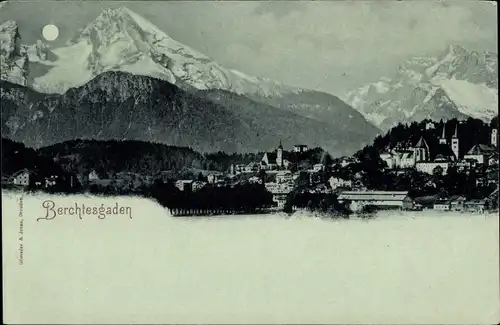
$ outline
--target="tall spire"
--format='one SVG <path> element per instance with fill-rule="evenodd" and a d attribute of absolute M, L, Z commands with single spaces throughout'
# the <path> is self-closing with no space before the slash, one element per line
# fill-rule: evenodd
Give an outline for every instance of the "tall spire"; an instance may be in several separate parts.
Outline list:
<path fill-rule="evenodd" d="M 453 138 L 458 138 L 458 124 L 457 122 L 456 126 Z"/>
<path fill-rule="evenodd" d="M 278 149 L 281 149 L 282 151 L 283 148 L 281 140 L 280 139 L 280 143 Z"/>
<path fill-rule="evenodd" d="M 442 135 L 440 139 L 439 140 L 439 144 L 447 144 L 445 131 L 446 123 L 445 121 L 443 125 Z"/>

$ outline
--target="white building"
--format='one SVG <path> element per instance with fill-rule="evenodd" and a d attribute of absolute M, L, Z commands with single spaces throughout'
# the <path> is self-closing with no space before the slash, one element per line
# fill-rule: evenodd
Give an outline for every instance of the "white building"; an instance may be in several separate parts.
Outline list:
<path fill-rule="evenodd" d="M 278 171 L 276 174 L 276 183 L 286 183 L 293 182 L 293 176 L 291 172 L 292 171 L 284 170 L 282 171 Z"/>
<path fill-rule="evenodd" d="M 256 176 L 253 176 L 248 179 L 248 181 L 249 183 L 254 184 L 262 184 L 262 179 Z"/>
<path fill-rule="evenodd" d="M 380 158 L 386 163 L 389 169 L 404 168 L 410 168 L 415 167 L 417 162 L 426 161 L 428 160 L 430 155 L 429 151 L 429 147 L 427 143 L 423 137 L 421 137 L 415 146 L 407 149 L 394 149 L 386 151 L 380 154 Z"/>
<path fill-rule="evenodd" d="M 434 174 L 434 171 L 435 173 L 437 167 L 440 167 L 442 170 L 442 174 L 445 175 L 450 165 L 450 162 L 446 161 L 438 162 L 440 161 L 436 161 L 432 162 L 418 162 L 416 165 L 416 169 L 421 172 L 423 172 L 429 174 Z"/>
<path fill-rule="evenodd" d="M 498 130 L 496 129 L 492 129 L 491 134 L 491 143 L 490 143 L 491 145 L 496 147 L 498 143 Z"/>
<path fill-rule="evenodd" d="M 390 208 L 409 209 L 413 208 L 413 200 L 408 195 L 408 191 L 344 191 L 339 194 L 338 198 L 339 202 L 344 202 L 349 201 L 351 210 L 358 211 L 364 206 L 368 205 L 375 206 L 379 208 Z"/>
<path fill-rule="evenodd" d="M 345 167 L 349 165 L 354 163 L 358 163 L 360 161 L 357 158 L 353 157 L 343 157 L 340 159 L 340 163 L 341 167 Z"/>
<path fill-rule="evenodd" d="M 308 151 L 308 147 L 307 145 L 299 144 L 298 145 L 294 145 L 293 150 L 294 152 L 301 153 Z"/>
<path fill-rule="evenodd" d="M 326 170 L 325 169 L 325 165 L 320 163 L 318 164 L 314 164 L 313 167 L 312 171 L 314 172 L 318 172 Z"/>
<path fill-rule="evenodd" d="M 475 145 L 464 155 L 464 159 L 470 159 L 474 160 L 479 164 L 483 164 L 487 165 L 489 162 L 490 155 L 494 157 L 497 152 L 496 153 L 496 148 L 492 146 L 481 144 L 476 144 L 478 145 Z"/>
<path fill-rule="evenodd" d="M 13 174 L 10 178 L 9 183 L 22 186 L 28 186 L 30 183 L 30 171 L 27 169 L 23 169 Z"/>
<path fill-rule="evenodd" d="M 192 190 L 195 192 L 200 190 L 208 183 L 201 181 L 193 181 L 192 184 Z"/>
<path fill-rule="evenodd" d="M 260 164 L 260 168 L 266 170 L 287 169 L 289 166 L 290 162 L 288 158 L 288 153 L 284 151 L 281 141 L 276 151 L 272 152 L 266 152 L 262 158 Z"/>
<path fill-rule="evenodd" d="M 451 200 L 447 199 L 443 199 L 439 200 L 436 200 L 433 205 L 433 209 L 436 210 L 443 211 L 447 211 L 451 210 Z"/>
<path fill-rule="evenodd" d="M 286 194 L 290 193 L 293 189 L 293 184 L 289 183 L 281 183 L 267 182 L 269 183 L 265 183 L 265 186 L 266 190 L 273 194 Z"/>
<path fill-rule="evenodd" d="M 330 187 L 333 189 L 335 189 L 339 187 L 352 187 L 352 181 L 350 180 L 332 176 L 329 180 Z"/>
<path fill-rule="evenodd" d="M 98 173 L 94 170 L 90 172 L 89 175 L 89 179 L 90 183 L 91 181 L 95 181 L 99 179 L 99 175 L 96 174 Z"/>
<path fill-rule="evenodd" d="M 189 191 L 193 189 L 193 180 L 178 180 L 175 184 L 175 185 L 179 190 L 184 191 Z"/>
<path fill-rule="evenodd" d="M 217 182 L 219 179 L 221 175 L 213 173 L 212 173 L 207 176 L 207 180 L 209 184 L 213 184 L 217 183 Z"/>

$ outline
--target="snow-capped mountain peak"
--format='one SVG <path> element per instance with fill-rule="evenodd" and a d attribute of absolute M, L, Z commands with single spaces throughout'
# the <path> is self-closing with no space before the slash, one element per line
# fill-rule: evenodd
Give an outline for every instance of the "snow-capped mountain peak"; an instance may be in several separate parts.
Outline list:
<path fill-rule="evenodd" d="M 498 104 L 498 88 L 497 84 L 498 68 L 497 53 L 470 51 L 459 45 L 450 45 L 441 54 L 435 57 L 415 57 L 409 59 L 396 69 L 396 74 L 391 78 L 382 78 L 378 81 L 349 92 L 345 97 L 346 102 L 350 104 L 364 115 L 369 120 L 383 129 L 388 129 L 398 122 L 420 120 L 427 118 L 464 118 L 468 116 L 482 119 L 486 121 L 496 115 Z"/>
<path fill-rule="evenodd" d="M 19 43 L 20 36 L 17 23 L 10 20 L 0 24 L 0 79 L 22 85 L 27 85 L 27 70 L 28 58 L 26 52 L 21 47 Z"/>
<path fill-rule="evenodd" d="M 222 89 L 241 94 L 255 94 L 266 96 L 300 92 L 302 89 L 284 85 L 266 78 L 252 77 L 238 71 L 224 68 L 204 54 L 171 38 L 162 30 L 141 16 L 126 7 L 115 9 L 106 9 L 95 19 L 83 28 L 63 47 L 52 49 L 49 54 L 43 43 L 36 46 L 26 46 L 25 49 L 33 61 L 44 65 L 47 71 L 44 75 L 33 78 L 32 87 L 40 92 L 51 93 L 62 93 L 73 87 L 81 86 L 96 76 L 106 71 L 119 71 L 148 76 L 167 81 L 185 89 Z M 48 56 L 56 59 L 48 60 Z"/>

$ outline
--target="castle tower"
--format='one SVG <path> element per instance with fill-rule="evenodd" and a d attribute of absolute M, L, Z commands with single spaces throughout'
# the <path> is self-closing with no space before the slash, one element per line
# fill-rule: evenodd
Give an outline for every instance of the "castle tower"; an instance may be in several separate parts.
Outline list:
<path fill-rule="evenodd" d="M 455 132 L 451 140 L 451 148 L 455 156 L 455 159 L 459 159 L 459 146 L 458 129 L 458 125 L 457 123 L 455 130 Z"/>
<path fill-rule="evenodd" d="M 498 130 L 496 129 L 492 129 L 491 134 L 491 145 L 496 146 L 497 146 L 498 140 Z"/>
<path fill-rule="evenodd" d="M 445 131 L 446 122 L 444 122 L 443 126 L 442 135 L 440 139 L 439 140 L 439 144 L 447 144 L 446 136 Z"/>
<path fill-rule="evenodd" d="M 279 167 L 282 167 L 283 165 L 283 147 L 281 142 L 280 140 L 279 148 L 278 146 L 277 153 L 276 162 Z"/>

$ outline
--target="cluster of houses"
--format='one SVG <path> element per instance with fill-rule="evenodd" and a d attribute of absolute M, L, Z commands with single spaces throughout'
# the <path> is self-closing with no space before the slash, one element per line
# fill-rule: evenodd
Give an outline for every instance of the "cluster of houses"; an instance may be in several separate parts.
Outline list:
<path fill-rule="evenodd" d="M 393 148 L 385 151 L 380 154 L 380 158 L 386 163 L 389 169 L 394 169 L 415 168 L 419 171 L 432 174 L 439 168 L 445 175 L 449 167 L 455 166 L 460 170 L 464 170 L 474 168 L 479 165 L 485 166 L 498 165 L 499 155 L 497 146 L 498 134 L 498 130 L 494 128 L 491 132 L 491 139 L 490 144 L 475 144 L 469 151 L 462 153 L 460 149 L 460 140 L 458 136 L 458 125 L 456 126 L 454 134 L 450 140 L 446 138 L 445 125 L 444 125 L 437 150 L 431 153 L 428 144 L 422 136 L 414 146 L 407 148 Z"/>
<path fill-rule="evenodd" d="M 490 197 L 479 200 L 468 200 L 461 196 L 438 199 L 424 206 L 410 198 L 407 191 L 368 191 L 355 176 L 352 180 L 336 176 L 325 179 L 325 170 L 337 166 L 342 168 L 359 161 L 353 157 L 342 157 L 330 166 L 320 163 L 301 168 L 291 170 L 292 162 L 296 167 L 299 162 L 292 160 L 309 151 L 308 145 L 294 145 L 290 152 L 286 152 L 280 142 L 276 150 L 264 153 L 261 160 L 241 165 L 231 165 L 228 173 L 210 172 L 204 176 L 203 180 L 180 179 L 175 182 L 175 186 L 182 191 L 197 191 L 208 185 L 218 187 L 232 186 L 243 183 L 262 183 L 271 194 L 279 209 L 285 205 L 288 194 L 299 187 L 311 193 L 337 193 L 339 202 L 348 202 L 351 210 L 357 211 L 366 206 L 372 206 L 381 209 L 391 209 L 416 210 L 427 208 L 443 211 L 473 211 L 482 212 L 486 210 L 498 208 L 498 175 L 493 175 L 494 181 L 497 185 L 497 189 Z M 460 151 L 460 142 L 456 128 L 451 140 L 446 139 L 444 126 L 437 151 L 431 153 L 428 145 L 423 137 L 411 148 L 396 148 L 380 153 L 381 159 L 386 162 L 388 169 L 414 168 L 419 171 L 431 174 L 435 173 L 438 166 L 444 175 L 451 166 L 455 166 L 459 169 L 474 167 L 480 165 L 485 166 L 498 165 L 497 130 L 492 130 L 490 144 L 478 144 L 462 155 Z M 129 173 L 118 173 L 111 178 L 100 176 L 93 170 L 84 177 L 77 177 L 80 184 L 107 186 L 114 184 L 135 187 L 154 183 L 155 177 Z M 57 175 L 49 176 L 42 179 L 36 178 L 32 171 L 24 169 L 8 177 L 2 176 L 2 183 L 20 186 L 27 186 L 34 183 L 38 186 L 47 188 L 56 185 L 59 180 Z M 484 178 L 479 177 L 477 181 L 490 185 L 488 176 Z M 169 179 L 171 175 L 159 173 L 161 178 Z M 260 176 L 258 171 L 265 171 L 265 177 Z M 74 181 L 71 176 L 71 185 Z"/>
<path fill-rule="evenodd" d="M 471 199 L 469 200 L 463 196 L 458 195 L 447 198 L 442 198 L 436 199 L 433 203 L 433 210 L 445 211 L 478 212 L 482 213 L 488 210 L 494 210 L 498 209 L 499 192 L 498 188 L 487 197 L 480 199 Z"/>
<path fill-rule="evenodd" d="M 487 197 L 482 199 L 468 199 L 462 196 L 455 196 L 447 198 L 439 198 L 431 200 L 426 204 L 418 203 L 408 195 L 408 191 L 344 191 L 340 192 L 338 199 L 340 203 L 349 203 L 349 208 L 353 211 L 361 211 L 366 206 L 372 206 L 376 208 L 385 210 L 389 209 L 412 210 L 432 209 L 439 211 L 452 211 L 465 212 L 482 213 L 489 210 L 494 210 L 498 209 L 499 192 L 498 188 Z"/>
<path fill-rule="evenodd" d="M 9 176 L 5 175 L 2 175 L 2 179 L 1 181 L 2 185 L 21 187 L 27 187 L 31 185 L 40 188 L 51 188 L 58 184 L 59 182 L 63 181 L 59 175 L 55 175 L 41 176 L 37 174 L 34 170 L 30 170 L 25 168 L 20 170 Z M 72 188 L 76 183 L 76 177 L 70 176 L 69 183 Z"/>

